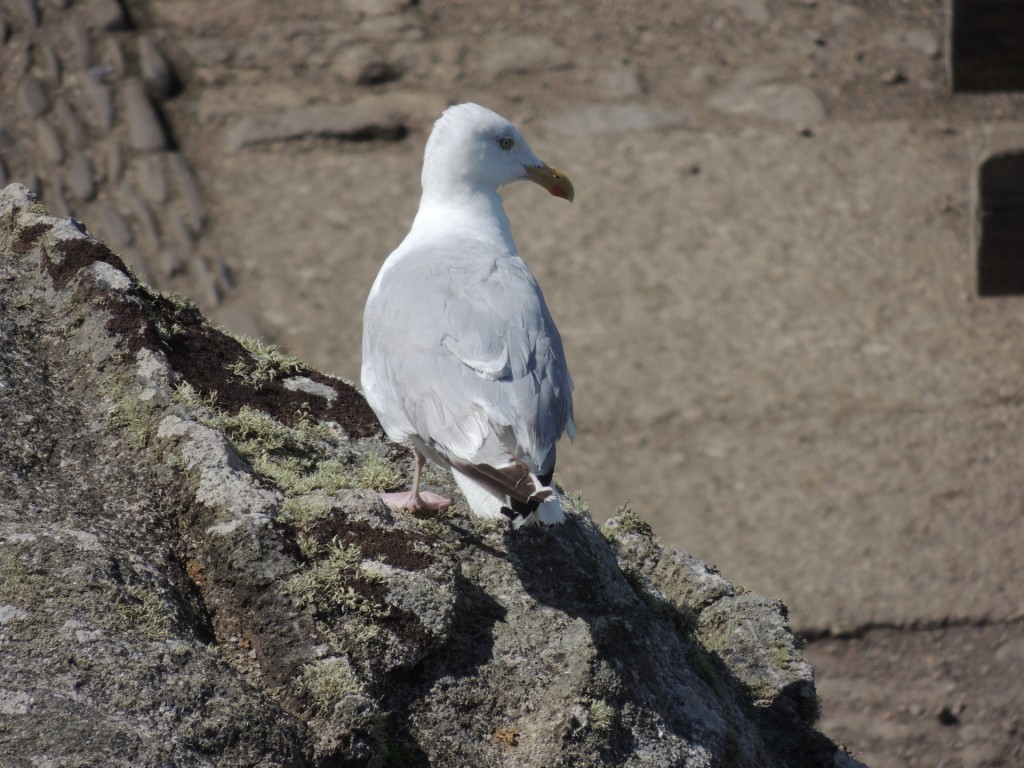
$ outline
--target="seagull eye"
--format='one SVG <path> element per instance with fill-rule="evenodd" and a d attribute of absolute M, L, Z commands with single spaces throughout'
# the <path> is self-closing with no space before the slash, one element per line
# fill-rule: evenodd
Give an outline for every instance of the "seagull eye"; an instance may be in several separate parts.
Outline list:
<path fill-rule="evenodd" d="M 513 138 L 508 136 L 502 136 L 497 139 L 497 143 L 500 149 L 504 151 L 508 151 L 513 147 L 515 142 Z"/>

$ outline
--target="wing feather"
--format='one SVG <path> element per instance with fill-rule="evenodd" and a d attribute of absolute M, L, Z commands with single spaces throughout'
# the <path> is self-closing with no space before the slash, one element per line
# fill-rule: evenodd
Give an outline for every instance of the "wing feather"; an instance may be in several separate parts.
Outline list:
<path fill-rule="evenodd" d="M 572 438 L 572 380 L 567 367 L 562 343 L 538 284 L 522 260 L 476 239 L 446 240 L 443 248 L 428 242 L 400 247 L 381 270 L 367 303 L 364 319 L 363 385 L 368 399 L 391 438 L 402 442 L 416 436 L 467 474 L 483 476 L 515 498 L 524 495 L 522 472 L 512 468 L 522 464 L 533 474 L 546 474 L 553 462 L 552 446 L 567 428 Z"/>

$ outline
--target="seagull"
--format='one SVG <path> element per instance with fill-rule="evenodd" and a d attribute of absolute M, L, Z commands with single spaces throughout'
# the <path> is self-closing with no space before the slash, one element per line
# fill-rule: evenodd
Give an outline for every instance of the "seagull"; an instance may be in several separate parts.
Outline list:
<path fill-rule="evenodd" d="M 389 506 L 414 512 L 435 511 L 451 506 L 452 500 L 419 488 L 426 459 L 451 472 L 474 514 L 489 519 L 511 518 L 514 525 L 563 523 L 565 517 L 552 482 L 556 456 L 555 444 L 565 431 L 574 440 L 572 381 L 559 334 L 536 279 L 518 253 L 498 188 L 520 180 L 534 181 L 553 195 L 572 202 L 575 189 L 567 176 L 538 159 L 514 124 L 485 107 L 469 103 L 448 107 L 434 125 L 425 147 L 420 207 L 407 236 L 384 262 L 370 291 L 364 311 L 361 382 L 367 400 L 390 439 L 412 446 L 416 463 L 411 491 L 380 495 Z"/>

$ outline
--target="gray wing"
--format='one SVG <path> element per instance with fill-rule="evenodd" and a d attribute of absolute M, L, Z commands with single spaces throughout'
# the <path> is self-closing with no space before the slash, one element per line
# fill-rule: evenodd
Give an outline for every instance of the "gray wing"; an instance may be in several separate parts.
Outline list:
<path fill-rule="evenodd" d="M 566 429 L 573 438 L 572 380 L 567 367 L 561 339 L 535 280 L 519 256 L 509 256 L 480 241 L 469 239 L 438 248 L 426 244 L 393 254 L 376 282 L 364 315 L 363 388 L 390 437 L 400 441 L 416 435 L 454 464 L 504 467 L 518 459 L 536 474 L 546 474 L 554 465 L 554 444 Z"/>

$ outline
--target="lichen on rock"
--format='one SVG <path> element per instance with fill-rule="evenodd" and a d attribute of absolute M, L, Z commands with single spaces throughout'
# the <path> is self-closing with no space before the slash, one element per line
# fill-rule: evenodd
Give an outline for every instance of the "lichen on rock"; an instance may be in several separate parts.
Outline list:
<path fill-rule="evenodd" d="M 0 666 L 0 752 L 29 764 L 369 766 L 812 766 L 853 763 L 813 728 L 817 704 L 811 668 L 803 661 L 779 603 L 736 589 L 704 563 L 660 545 L 639 515 L 625 510 L 600 530 L 577 498 L 564 525 L 542 531 L 473 520 L 463 502 L 441 516 L 422 519 L 386 508 L 374 491 L 406 482 L 410 456 L 386 440 L 357 390 L 277 350 L 215 330 L 189 302 L 155 293 L 139 283 L 119 258 L 70 220 L 47 217 L 23 186 L 0 191 L 0 641 L 6 662 Z"/>

